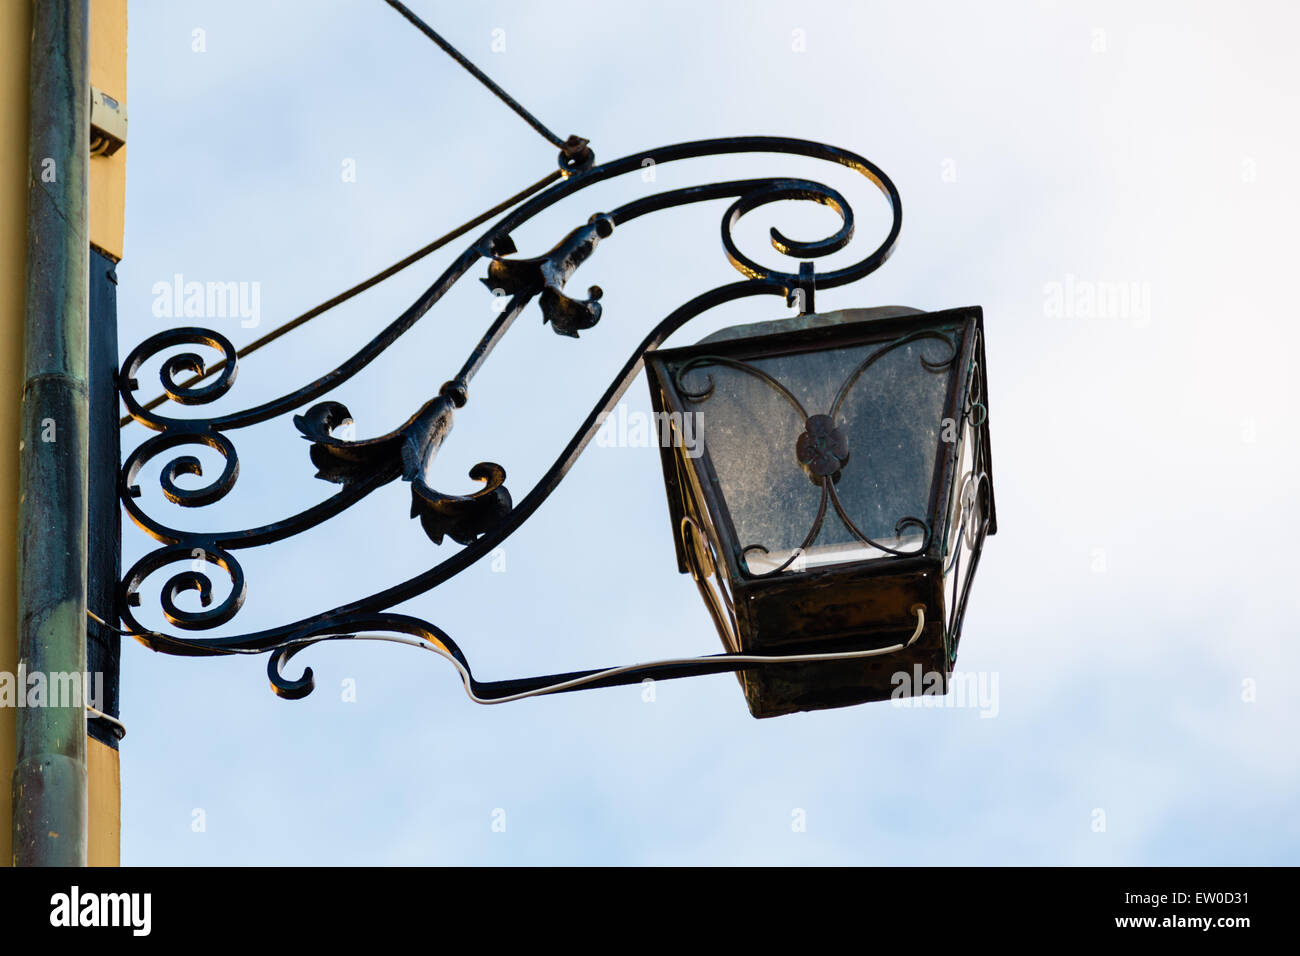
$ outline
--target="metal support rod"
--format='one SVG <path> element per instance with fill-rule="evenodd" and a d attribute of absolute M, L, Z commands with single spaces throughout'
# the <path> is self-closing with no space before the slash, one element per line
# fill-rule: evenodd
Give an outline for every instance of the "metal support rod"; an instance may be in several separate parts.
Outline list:
<path fill-rule="evenodd" d="M 507 303 L 482 338 L 455 378 L 446 384 L 456 391 L 459 397 L 457 407 L 463 406 L 467 398 L 468 383 L 482 366 L 495 347 L 504 337 L 519 314 L 531 301 L 531 295 L 516 294 Z"/>
<path fill-rule="evenodd" d="M 20 675 L 16 765 L 13 778 L 14 865 L 76 866 L 87 863 L 86 719 L 83 676 L 86 671 L 88 490 L 88 174 L 89 152 L 88 0 L 43 0 L 32 5 L 26 314 L 21 424 L 18 553 L 18 643 Z"/>
<path fill-rule="evenodd" d="M 466 57 L 399 0 L 385 0 L 388 4 L 431 40 L 534 129 L 538 133 L 554 145 L 564 150 L 569 144 L 542 123 Z"/>

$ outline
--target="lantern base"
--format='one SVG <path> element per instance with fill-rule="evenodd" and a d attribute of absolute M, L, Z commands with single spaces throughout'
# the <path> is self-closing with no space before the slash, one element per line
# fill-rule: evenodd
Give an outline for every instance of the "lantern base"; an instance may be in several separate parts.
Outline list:
<path fill-rule="evenodd" d="M 920 637 L 910 647 L 892 654 L 855 660 L 819 663 L 770 665 L 738 673 L 750 714 L 756 718 L 767 718 L 798 712 L 846 707 L 864 703 L 916 696 L 946 694 L 951 671 L 947 665 L 942 636 L 942 624 L 937 622 L 925 627 Z M 836 651 L 854 649 L 843 642 L 836 642 L 825 649 Z M 811 648 L 800 646 L 799 653 L 811 653 Z"/>
<path fill-rule="evenodd" d="M 938 565 L 925 558 L 905 558 L 875 563 L 870 569 L 835 567 L 788 577 L 771 576 L 749 582 L 738 595 L 736 639 L 743 653 L 779 655 L 846 652 L 907 645 L 892 653 L 862 658 L 813 663 L 764 665 L 737 673 L 751 713 L 756 719 L 946 691 L 951 667 Z M 921 632 L 911 643 L 916 623 L 913 607 L 924 606 L 925 622 Z"/>

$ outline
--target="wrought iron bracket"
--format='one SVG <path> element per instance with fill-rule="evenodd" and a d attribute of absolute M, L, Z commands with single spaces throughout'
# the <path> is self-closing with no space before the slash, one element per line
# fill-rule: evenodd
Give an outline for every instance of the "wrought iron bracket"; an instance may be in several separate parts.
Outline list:
<path fill-rule="evenodd" d="M 125 632 L 156 651 L 188 656 L 271 653 L 268 671 L 274 691 L 285 697 L 302 697 L 312 686 L 310 667 L 297 679 L 283 673 L 284 664 L 310 645 L 376 630 L 437 651 L 456 663 L 476 700 L 504 700 L 531 693 L 636 682 L 645 676 L 676 677 L 763 665 L 734 655 L 497 682 L 477 682 L 456 643 L 433 624 L 388 609 L 435 588 L 489 553 L 530 517 L 558 485 L 642 367 L 644 356 L 692 319 L 715 306 L 754 295 L 780 295 L 803 312 L 814 311 L 814 292 L 855 282 L 879 268 L 891 253 L 901 228 L 901 203 L 894 185 L 880 169 L 857 153 L 806 140 L 756 136 L 696 141 L 647 150 L 595 166 L 585 140 L 565 144 L 566 178 L 510 210 L 463 251 L 437 280 L 372 340 L 332 371 L 276 399 L 219 416 L 180 419 L 145 409 L 135 395 L 143 365 L 179 346 L 217 351 L 225 365 L 211 385 L 186 387 L 178 377 L 208 367 L 199 351 L 185 350 L 162 360 L 159 375 L 169 402 L 189 406 L 206 405 L 231 392 L 239 369 L 235 348 L 219 331 L 191 327 L 170 329 L 147 338 L 125 358 L 118 390 L 130 417 L 155 433 L 128 454 L 120 472 L 119 492 L 126 515 L 160 544 L 127 570 L 119 587 Z M 528 303 L 537 298 L 542 318 L 556 333 L 575 338 L 601 320 L 601 289 L 593 284 L 584 299 L 565 294 L 566 284 L 602 241 L 641 216 L 693 203 L 732 199 L 721 220 L 721 239 L 726 257 L 744 278 L 691 297 L 650 330 L 542 478 L 517 502 L 505 487 L 506 470 L 491 461 L 477 464 L 468 474 L 483 487 L 465 495 L 435 490 L 432 474 L 437 454 L 453 426 L 455 411 L 468 402 L 470 380 Z M 334 517 L 374 491 L 398 478 L 411 484 L 411 511 L 435 545 L 449 538 L 463 546 L 426 570 L 377 593 L 274 628 L 231 636 L 203 637 L 193 634 L 222 626 L 237 616 L 248 586 L 235 552 L 287 539 Z M 855 235 L 852 208 L 839 191 L 815 181 L 786 178 L 736 180 L 663 191 L 594 215 L 541 256 L 519 258 L 511 234 L 534 216 L 589 186 L 657 164 L 739 153 L 787 154 L 827 161 L 861 175 L 883 193 L 892 210 L 891 228 L 878 247 L 851 265 L 818 273 L 812 260 L 843 250 Z M 488 261 L 484 285 L 509 300 L 457 374 L 398 427 L 381 436 L 353 441 L 336 434 L 352 417 L 344 403 L 327 398 L 407 333 L 480 259 Z M 199 486 L 181 485 L 181 476 L 204 477 L 202 465 L 192 454 L 173 457 L 161 469 L 161 491 L 168 500 L 191 509 L 224 499 L 239 478 L 239 460 L 230 432 L 291 413 L 298 432 L 308 440 L 316 477 L 339 487 L 333 495 L 279 521 L 256 527 L 214 532 L 169 527 L 154 518 L 141 504 L 140 472 L 152 460 L 186 446 L 206 446 L 224 460 L 219 475 Z M 794 273 L 768 269 L 740 251 L 732 234 L 738 219 L 761 206 L 788 199 L 816 202 L 836 210 L 842 224 L 831 236 L 802 242 L 770 230 L 773 249 L 802 261 Z M 164 618 L 190 637 L 147 628 L 135 617 L 146 578 L 182 562 L 189 566 L 162 583 L 159 600 Z M 215 566 L 229 577 L 227 596 L 216 602 L 209 572 Z M 177 598 L 192 591 L 203 610 L 182 609 Z M 809 462 L 823 470 L 824 447 Z"/>

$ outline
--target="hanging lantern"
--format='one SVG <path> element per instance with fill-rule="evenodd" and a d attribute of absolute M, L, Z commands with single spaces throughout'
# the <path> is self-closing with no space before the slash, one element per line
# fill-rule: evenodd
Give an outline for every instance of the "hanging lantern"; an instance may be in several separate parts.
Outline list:
<path fill-rule="evenodd" d="M 894 652 L 826 661 L 759 665 L 738 673 L 752 715 L 762 717 L 947 690 L 971 582 L 985 535 L 995 532 L 981 310 L 971 307 L 931 313 L 899 308 L 848 310 L 724 329 L 691 347 L 655 351 L 646 356 L 652 401 L 663 430 L 662 458 L 680 570 L 696 578 L 728 652 L 758 655 L 826 654 L 898 647 Z"/>

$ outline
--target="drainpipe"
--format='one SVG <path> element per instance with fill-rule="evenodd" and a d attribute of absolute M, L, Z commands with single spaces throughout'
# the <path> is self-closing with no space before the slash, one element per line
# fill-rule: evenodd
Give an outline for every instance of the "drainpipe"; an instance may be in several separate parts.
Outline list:
<path fill-rule="evenodd" d="M 17 712 L 17 761 L 13 776 L 13 861 L 15 865 L 76 866 L 87 863 L 87 819 L 86 724 L 82 677 L 86 670 L 88 487 L 88 179 L 89 145 L 88 0 L 42 0 L 32 3 L 26 308 L 20 456 L 18 538 L 18 669 L 28 680 L 15 688 L 24 705 Z M 54 675 L 76 674 L 74 695 Z M 34 706 L 39 684 L 44 683 L 44 706 Z"/>

